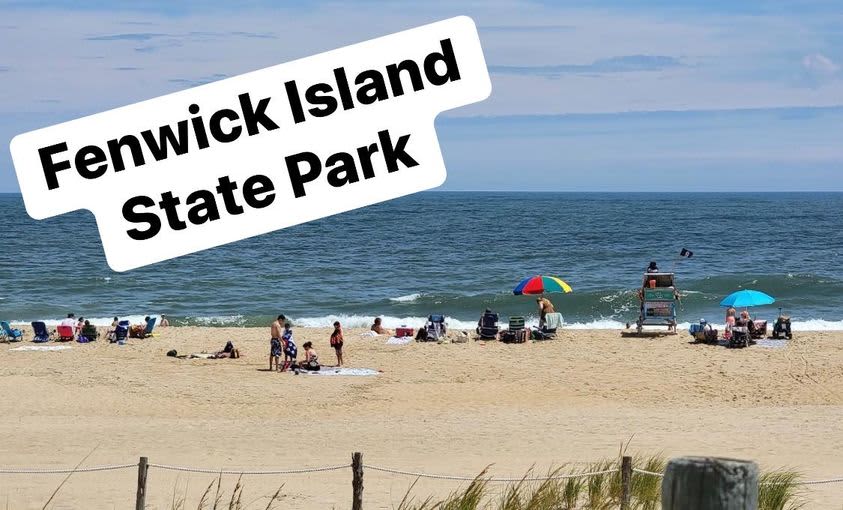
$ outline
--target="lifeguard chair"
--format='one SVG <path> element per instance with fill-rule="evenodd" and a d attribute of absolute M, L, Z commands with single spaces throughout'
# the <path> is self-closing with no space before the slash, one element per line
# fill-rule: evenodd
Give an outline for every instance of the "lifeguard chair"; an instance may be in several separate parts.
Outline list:
<path fill-rule="evenodd" d="M 667 327 L 667 334 L 676 334 L 676 304 L 678 295 L 675 285 L 675 273 L 645 273 L 642 286 L 639 292 L 640 306 L 640 313 L 636 325 L 636 334 L 642 334 L 644 326 L 661 327 Z M 628 322 L 627 329 L 632 326 Z"/>

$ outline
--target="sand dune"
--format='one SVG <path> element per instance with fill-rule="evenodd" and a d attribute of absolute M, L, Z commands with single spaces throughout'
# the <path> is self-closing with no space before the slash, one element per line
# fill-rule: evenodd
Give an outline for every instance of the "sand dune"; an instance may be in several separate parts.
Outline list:
<path fill-rule="evenodd" d="M 802 333 L 785 348 L 752 347 L 744 350 L 689 344 L 687 335 L 650 340 L 622 339 L 617 331 L 566 331 L 556 341 L 519 345 L 488 343 L 385 345 L 385 338 L 362 337 L 359 330 L 346 331 L 346 364 L 383 371 L 374 377 L 317 377 L 267 372 L 268 328 L 167 328 L 148 340 L 131 340 L 129 345 L 77 344 L 62 352 L 10 352 L 11 345 L 0 345 L 0 427 L 0 466 L 72 466 L 93 450 L 85 465 L 133 462 L 142 454 L 155 463 L 218 468 L 293 468 L 347 463 L 352 451 L 362 451 L 368 464 L 437 473 L 473 475 L 492 463 L 492 475 L 519 475 L 534 464 L 539 472 L 566 462 L 590 461 L 617 455 L 620 442 L 631 440 L 631 450 L 672 455 L 709 454 L 755 459 L 764 467 L 795 467 L 811 479 L 843 475 L 843 333 Z M 349 471 L 303 475 L 245 477 L 246 501 L 267 495 L 284 483 L 284 509 L 348 508 L 351 492 Z M 53 508 L 128 509 L 134 502 L 135 470 L 74 475 L 56 498 Z M 12 508 L 41 508 L 61 476 L 0 475 L 0 503 Z M 150 471 L 148 507 L 170 509 L 174 488 L 186 489 L 193 506 L 213 475 Z M 367 471 L 365 492 L 366 508 L 394 508 L 414 479 Z M 169 348 L 184 353 L 218 350 L 230 338 L 245 354 L 240 360 L 193 360 L 165 357 Z M 843 503 L 843 484 L 813 486 L 807 508 L 839 508 Z M 296 329 L 298 344 L 313 340 L 323 362 L 333 362 L 326 329 Z M 421 481 L 414 492 L 443 494 L 457 487 L 457 482 Z M 223 485 L 233 486 L 236 476 L 226 476 Z"/>

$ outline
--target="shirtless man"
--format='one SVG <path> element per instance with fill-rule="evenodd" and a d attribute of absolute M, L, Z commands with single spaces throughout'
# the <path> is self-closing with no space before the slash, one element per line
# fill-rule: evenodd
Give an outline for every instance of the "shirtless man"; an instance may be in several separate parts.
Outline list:
<path fill-rule="evenodd" d="M 269 368 L 271 372 L 273 369 L 273 359 L 275 362 L 275 369 L 280 371 L 280 361 L 282 354 L 282 346 L 281 339 L 283 335 L 284 329 L 283 325 L 286 321 L 286 317 L 281 313 L 271 325 L 271 334 L 269 362 Z"/>
<path fill-rule="evenodd" d="M 383 334 L 389 334 L 389 330 L 382 326 L 382 319 L 379 317 L 374 319 L 374 322 L 370 329 L 374 332 L 380 335 Z"/>
<path fill-rule="evenodd" d="M 554 307 L 551 301 L 544 297 L 540 297 L 536 299 L 539 309 L 540 314 L 539 323 L 539 329 L 545 324 L 545 316 L 549 313 L 554 313 L 555 311 Z"/>

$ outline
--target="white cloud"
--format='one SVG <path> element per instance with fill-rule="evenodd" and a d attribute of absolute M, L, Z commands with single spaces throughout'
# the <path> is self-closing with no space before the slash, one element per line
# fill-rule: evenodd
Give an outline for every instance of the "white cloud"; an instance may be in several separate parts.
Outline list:
<path fill-rule="evenodd" d="M 829 58 L 824 55 L 816 53 L 804 56 L 802 60 L 802 65 L 803 69 L 811 73 L 822 76 L 831 76 L 835 74 L 840 70 L 840 66 L 835 63 Z"/>

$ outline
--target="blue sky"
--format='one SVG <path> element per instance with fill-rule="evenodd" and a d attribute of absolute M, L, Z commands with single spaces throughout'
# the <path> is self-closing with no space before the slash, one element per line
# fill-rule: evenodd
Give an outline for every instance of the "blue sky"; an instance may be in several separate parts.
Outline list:
<path fill-rule="evenodd" d="M 377 2 L 373 1 L 324 2 L 74 1 L 0 1 L 0 138 L 5 144 L 18 133 L 456 15 L 467 14 L 477 23 L 493 82 L 493 94 L 487 101 L 443 114 L 436 122 L 449 173 L 444 189 L 599 190 L 729 190 L 742 181 L 759 190 L 843 190 L 843 4 L 839 1 L 755 2 L 689 1 L 532 2 L 528 1 Z M 0 156 L 0 192 L 18 190 L 7 148 Z"/>

